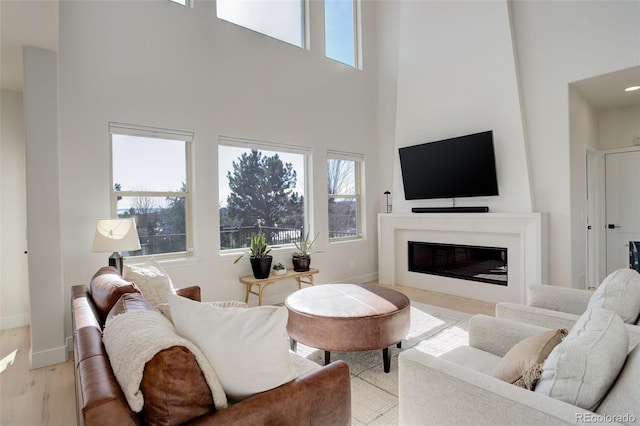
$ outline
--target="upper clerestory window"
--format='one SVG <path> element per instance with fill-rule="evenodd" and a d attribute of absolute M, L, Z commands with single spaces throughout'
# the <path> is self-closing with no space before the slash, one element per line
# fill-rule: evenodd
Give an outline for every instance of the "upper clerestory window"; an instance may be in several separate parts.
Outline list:
<path fill-rule="evenodd" d="M 357 0 L 324 0 L 325 18 L 325 53 L 326 57 L 348 65 L 355 68 L 359 65 L 357 60 L 358 56 L 358 37 Z"/>
<path fill-rule="evenodd" d="M 216 5 L 218 18 L 222 19 L 299 47 L 304 47 L 304 0 L 217 0 Z"/>

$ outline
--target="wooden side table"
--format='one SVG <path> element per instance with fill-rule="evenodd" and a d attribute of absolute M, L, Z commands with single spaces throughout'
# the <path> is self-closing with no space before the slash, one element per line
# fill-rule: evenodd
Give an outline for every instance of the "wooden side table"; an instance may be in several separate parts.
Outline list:
<path fill-rule="evenodd" d="M 256 279 L 253 275 L 241 277 L 238 281 L 246 286 L 245 303 L 248 303 L 249 295 L 253 294 L 258 296 L 258 306 L 262 305 L 262 301 L 264 289 L 266 287 L 277 282 L 289 279 L 294 279 L 297 281 L 299 289 L 301 289 L 303 283 L 313 286 L 314 284 L 314 275 L 320 271 L 315 268 L 310 268 L 309 271 L 301 272 L 296 272 L 292 270 L 287 270 L 286 274 L 282 275 L 277 275 L 271 274 L 268 278 L 262 279 Z M 258 287 L 258 291 L 257 292 L 253 290 L 254 285 Z"/>

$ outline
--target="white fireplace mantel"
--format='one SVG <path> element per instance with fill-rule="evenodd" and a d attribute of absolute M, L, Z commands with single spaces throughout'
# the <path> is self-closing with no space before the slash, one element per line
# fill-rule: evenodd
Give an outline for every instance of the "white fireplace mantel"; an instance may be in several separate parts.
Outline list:
<path fill-rule="evenodd" d="M 378 245 L 379 283 L 384 284 L 399 284 L 493 302 L 507 301 L 526 304 L 527 298 L 526 288 L 529 284 L 547 282 L 548 272 L 546 253 L 546 213 L 400 213 L 388 214 L 380 213 L 378 217 Z M 502 286 L 412 272 L 408 271 L 407 260 L 408 254 L 407 241 L 411 240 L 429 242 L 463 244 L 492 247 L 507 247 L 509 259 L 508 286 Z"/>

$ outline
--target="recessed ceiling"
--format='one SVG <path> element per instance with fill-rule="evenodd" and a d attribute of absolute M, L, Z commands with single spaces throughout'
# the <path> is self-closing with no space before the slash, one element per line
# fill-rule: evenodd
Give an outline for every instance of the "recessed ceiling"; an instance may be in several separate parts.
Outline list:
<path fill-rule="evenodd" d="M 58 50 L 58 0 L 0 0 L 0 88 L 18 91 L 23 91 L 23 67 L 22 46 L 31 46 L 54 51 Z"/>
<path fill-rule="evenodd" d="M 597 76 L 572 83 L 572 85 L 585 99 L 593 108 L 600 111 L 609 109 L 620 108 L 635 106 L 640 106 L 640 90 L 632 91 L 625 91 L 626 88 L 640 85 L 640 66 L 638 66 Z"/>

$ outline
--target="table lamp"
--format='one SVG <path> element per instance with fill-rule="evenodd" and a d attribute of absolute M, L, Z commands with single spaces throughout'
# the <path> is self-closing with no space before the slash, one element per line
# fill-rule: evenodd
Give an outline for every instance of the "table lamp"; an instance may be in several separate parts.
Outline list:
<path fill-rule="evenodd" d="M 121 219 L 101 219 L 97 221 L 93 243 L 92 252 L 113 252 L 109 258 L 109 266 L 114 266 L 122 276 L 123 264 L 123 258 L 119 251 L 129 251 L 138 250 L 141 248 L 135 222 L 133 218 L 123 218 Z"/>

